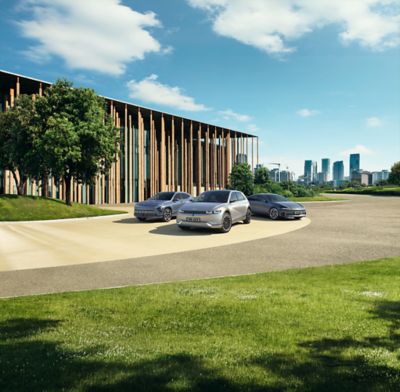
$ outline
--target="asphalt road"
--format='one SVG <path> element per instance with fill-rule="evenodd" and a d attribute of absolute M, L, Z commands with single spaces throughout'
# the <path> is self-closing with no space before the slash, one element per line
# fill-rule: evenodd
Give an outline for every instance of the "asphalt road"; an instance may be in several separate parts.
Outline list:
<path fill-rule="evenodd" d="M 278 236 L 231 245 L 165 255 L 59 267 L 0 272 L 0 297 L 5 297 L 125 286 L 247 274 L 295 268 L 344 263 L 400 255 L 400 197 L 349 196 L 350 202 L 311 203 L 306 206 L 312 223 L 302 229 Z"/>

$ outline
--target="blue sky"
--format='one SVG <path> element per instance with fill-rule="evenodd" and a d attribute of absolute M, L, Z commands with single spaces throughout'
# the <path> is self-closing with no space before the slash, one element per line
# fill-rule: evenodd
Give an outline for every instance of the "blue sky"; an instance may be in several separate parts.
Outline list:
<path fill-rule="evenodd" d="M 345 175 L 348 170 L 348 153 L 361 152 L 361 167 L 367 170 L 388 169 L 400 156 L 400 0 L 336 0 L 251 0 L 85 0 L 0 0 L 0 68 L 49 81 L 65 76 L 77 85 L 91 87 L 101 94 L 255 134 L 261 138 L 260 154 L 262 163 L 278 162 L 301 176 L 305 159 L 319 160 L 325 157 L 345 161 Z"/>

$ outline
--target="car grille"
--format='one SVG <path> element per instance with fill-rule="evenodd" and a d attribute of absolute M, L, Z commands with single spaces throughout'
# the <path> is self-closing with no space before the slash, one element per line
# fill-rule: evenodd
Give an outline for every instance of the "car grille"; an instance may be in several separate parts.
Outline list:
<path fill-rule="evenodd" d="M 198 211 L 200 210 L 195 211 L 189 210 L 191 211 L 187 210 L 183 210 L 183 213 L 186 214 L 198 215 L 202 215 L 206 214 L 206 211 Z"/>
<path fill-rule="evenodd" d="M 144 209 L 136 209 L 135 212 L 143 214 L 147 214 L 154 213 L 154 210 Z"/>

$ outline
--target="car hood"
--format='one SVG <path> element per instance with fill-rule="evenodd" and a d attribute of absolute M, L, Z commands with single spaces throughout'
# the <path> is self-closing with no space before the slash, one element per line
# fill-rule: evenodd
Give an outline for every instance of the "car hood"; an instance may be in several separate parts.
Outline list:
<path fill-rule="evenodd" d="M 276 205 L 292 209 L 304 209 L 304 205 L 303 207 L 301 204 L 294 202 L 289 201 L 285 202 L 277 202 L 275 203 Z"/>
<path fill-rule="evenodd" d="M 215 209 L 219 207 L 223 207 L 227 205 L 223 203 L 217 203 L 197 202 L 188 202 L 187 204 L 186 202 L 182 208 L 185 211 L 210 211 Z"/>
<path fill-rule="evenodd" d="M 165 200 L 145 200 L 147 201 L 143 201 L 136 204 L 135 207 L 144 208 L 154 208 L 159 206 L 167 202 L 169 202 Z"/>

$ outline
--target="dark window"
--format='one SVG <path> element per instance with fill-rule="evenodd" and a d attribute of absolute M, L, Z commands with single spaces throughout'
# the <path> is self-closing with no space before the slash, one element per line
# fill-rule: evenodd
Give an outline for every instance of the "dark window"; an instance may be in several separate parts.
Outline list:
<path fill-rule="evenodd" d="M 194 201 L 199 202 L 204 202 L 223 203 L 227 203 L 229 198 L 230 191 L 208 191 L 203 193 Z"/>
<path fill-rule="evenodd" d="M 191 197 L 190 195 L 186 193 L 182 193 L 181 195 L 181 199 L 187 199 Z"/>
<path fill-rule="evenodd" d="M 232 192 L 230 200 L 230 202 L 234 202 L 238 201 L 237 192 Z"/>
<path fill-rule="evenodd" d="M 269 200 L 274 202 L 278 202 L 289 201 L 286 198 L 280 195 L 270 195 L 269 198 Z"/>
<path fill-rule="evenodd" d="M 235 192 L 237 196 L 236 195 L 237 199 L 237 200 L 241 201 L 245 200 L 245 198 L 243 194 L 239 192 Z"/>
<path fill-rule="evenodd" d="M 152 198 L 151 196 L 151 200 L 171 200 L 174 194 L 174 192 L 162 192 L 155 194 Z"/>

